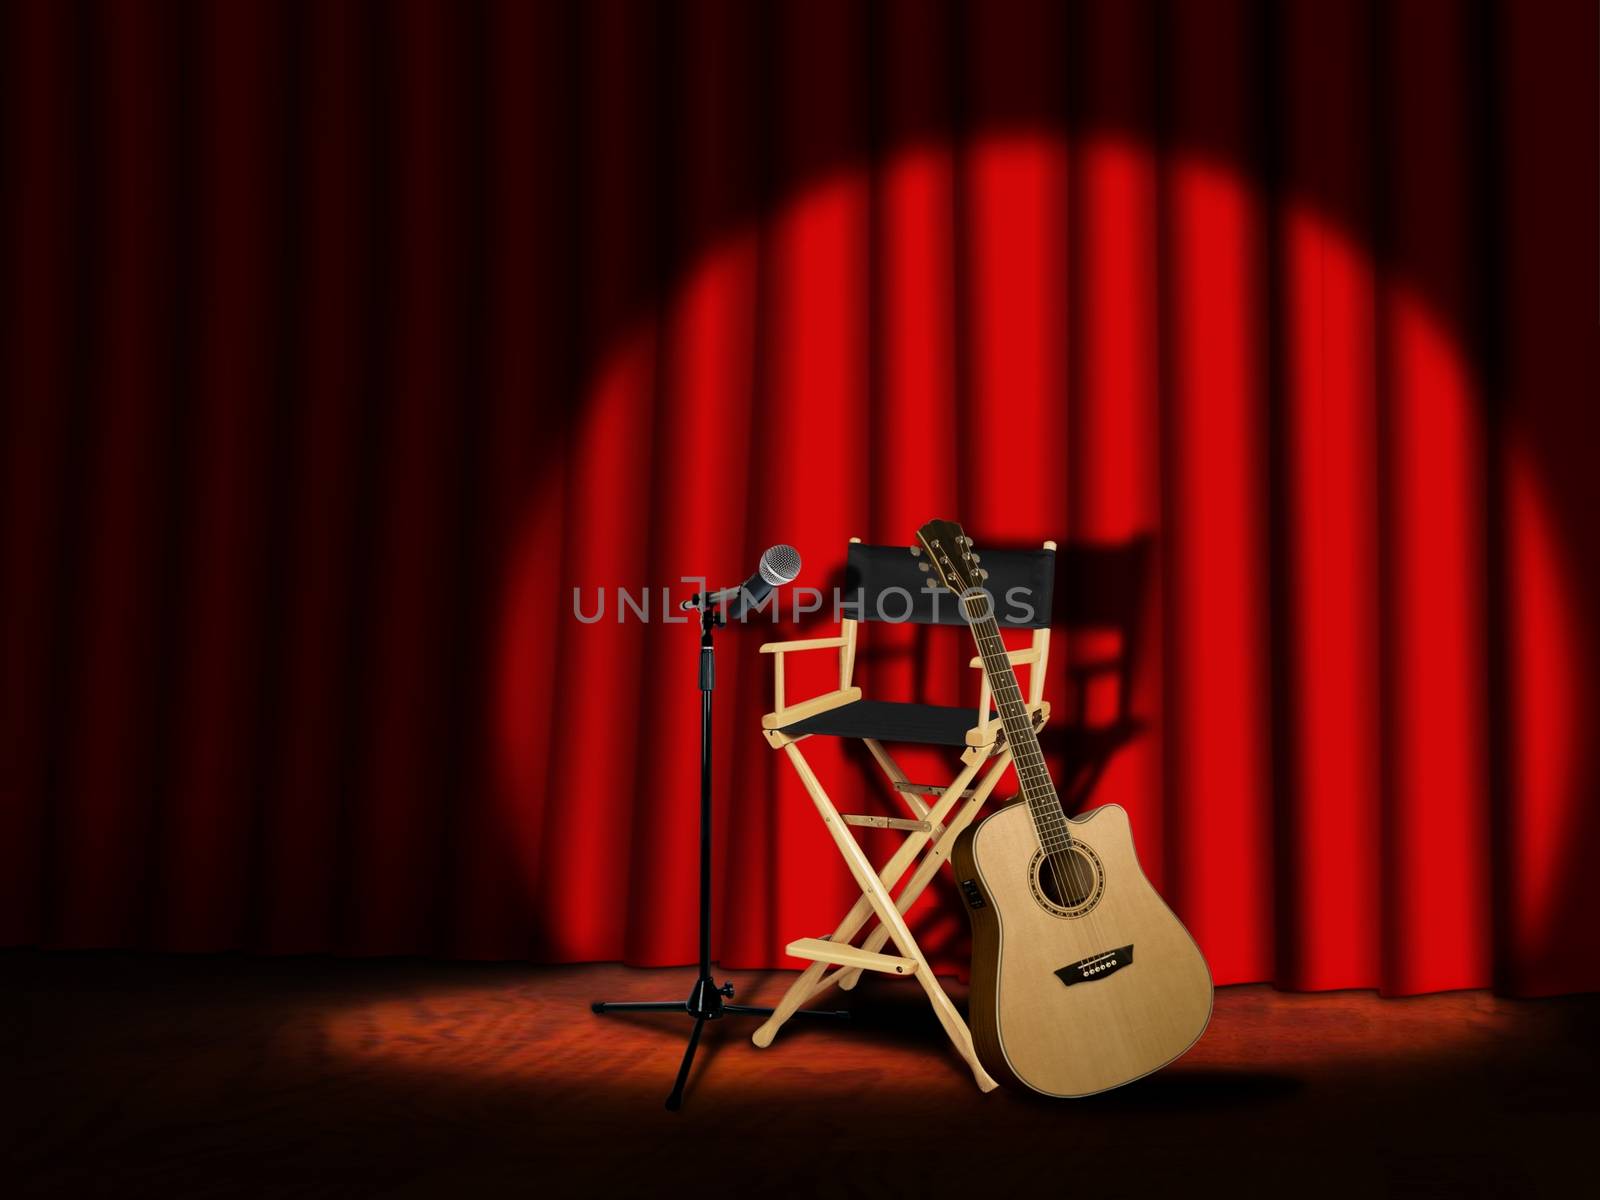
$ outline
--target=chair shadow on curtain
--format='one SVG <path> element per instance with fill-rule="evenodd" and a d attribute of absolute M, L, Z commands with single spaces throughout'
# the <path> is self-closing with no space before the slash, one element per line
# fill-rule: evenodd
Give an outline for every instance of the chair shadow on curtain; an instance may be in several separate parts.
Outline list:
<path fill-rule="evenodd" d="M 1066 633 L 1067 694 L 1039 737 L 1068 815 L 1091 809 L 1096 786 L 1115 755 L 1148 730 L 1147 719 L 1134 712 L 1134 685 L 1140 663 L 1153 537 L 1141 536 L 1122 543 L 1069 543 L 1058 552 L 1054 627 Z M 1095 638 L 1086 654 L 1074 644 L 1073 633 Z"/>

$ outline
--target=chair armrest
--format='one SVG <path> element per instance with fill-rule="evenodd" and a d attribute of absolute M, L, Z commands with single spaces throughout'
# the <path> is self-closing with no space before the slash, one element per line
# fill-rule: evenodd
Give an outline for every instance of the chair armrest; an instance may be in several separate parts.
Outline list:
<path fill-rule="evenodd" d="M 986 747 L 993 744 L 994 738 L 990 731 L 994 727 L 1002 724 L 997 713 L 981 721 L 967 732 L 967 746 L 972 747 Z M 1051 710 L 1050 701 L 1041 700 L 1036 703 L 1028 703 L 1025 707 L 1037 731 L 1048 721 Z"/>
<path fill-rule="evenodd" d="M 861 697 L 861 689 L 853 686 L 845 689 L 836 689 L 791 705 L 780 705 L 762 717 L 762 729 L 767 730 L 778 729 L 788 724 L 822 712 L 858 701 Z"/>
<path fill-rule="evenodd" d="M 1025 649 L 1008 651 L 1007 658 L 1012 665 L 1037 663 L 1040 653 L 1035 649 L 1030 647 Z M 978 668 L 983 665 L 981 656 L 974 656 L 969 663 L 969 667 Z"/>
<path fill-rule="evenodd" d="M 801 639 L 764 643 L 759 649 L 761 654 L 772 654 L 774 658 L 774 713 L 782 713 L 788 709 L 785 694 L 785 653 L 793 651 L 803 651 L 825 649 L 841 649 L 847 645 L 847 639 L 842 635 L 832 637 Z"/>
<path fill-rule="evenodd" d="M 765 643 L 760 646 L 759 652 L 765 654 L 780 654 L 791 651 L 800 651 L 835 648 L 839 648 L 845 645 L 846 639 L 840 636 L 823 638 L 803 639 Z"/>

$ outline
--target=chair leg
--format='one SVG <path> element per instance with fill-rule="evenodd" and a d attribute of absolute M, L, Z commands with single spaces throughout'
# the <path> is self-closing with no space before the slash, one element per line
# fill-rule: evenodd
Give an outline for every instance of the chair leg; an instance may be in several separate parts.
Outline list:
<path fill-rule="evenodd" d="M 752 1042 L 757 1046 L 763 1048 L 770 1046 L 778 1030 L 815 994 L 824 989 L 818 983 L 830 965 L 821 961 L 812 961 L 786 992 L 767 1020 L 752 1033 Z"/>
<path fill-rule="evenodd" d="M 927 818 L 928 807 L 917 794 L 900 790 L 899 785 L 911 782 L 904 770 L 882 744 L 874 739 L 863 739 L 864 743 L 889 781 L 899 800 L 919 819 Z M 936 838 L 942 830 L 936 829 L 932 831 Z"/>
<path fill-rule="evenodd" d="M 912 959 L 917 965 L 916 977 L 923 987 L 941 1024 L 957 1050 L 968 1064 L 980 1089 L 987 1092 L 998 1086 L 982 1065 L 976 1053 L 970 1031 L 936 978 L 879 876 L 854 838 L 796 746 L 792 743 L 784 747 L 812 798 L 827 828 L 874 912 L 886 926 L 901 955 Z"/>
<path fill-rule="evenodd" d="M 854 969 L 840 968 L 829 973 L 829 964 L 818 961 L 810 964 L 793 983 L 767 1020 L 752 1035 L 753 1044 L 763 1048 L 770 1045 L 778 1031 L 795 1012 L 837 983 Z M 841 944 L 848 944 L 872 916 L 872 907 L 864 893 L 855 903 L 828 939 Z M 885 879 L 897 880 L 906 867 L 903 863 L 896 869 L 892 863 L 884 872 Z"/>
<path fill-rule="evenodd" d="M 848 978 L 854 983 L 858 970 L 846 968 L 827 975 L 827 963 L 812 963 L 790 987 L 768 1020 L 752 1034 L 752 1040 L 759 1048 L 771 1045 L 776 1033 L 793 1013 L 831 986 Z M 919 831 L 908 836 L 879 874 L 886 887 L 893 888 L 932 837 L 930 833 Z M 982 751 L 968 751 L 968 766 L 958 780 L 960 787 L 949 789 L 933 807 L 924 811 L 932 826 L 944 821 L 984 757 Z M 863 893 L 830 936 L 830 940 L 848 944 L 872 916 L 872 907 Z M 814 774 L 807 786 L 809 790 L 815 781 Z M 1001 766 L 1010 758 L 1002 755 Z M 973 798 L 981 805 L 982 797 Z"/>
<path fill-rule="evenodd" d="M 968 749 L 963 755 L 964 766 L 958 775 L 940 796 L 932 809 L 925 808 L 920 815 L 930 821 L 931 829 L 927 840 L 935 847 L 952 836 L 943 819 L 968 786 L 986 757 L 986 751 Z M 892 784 L 906 782 L 905 773 L 887 752 L 873 742 L 872 751 Z M 903 915 L 926 886 L 926 880 L 916 885 L 914 876 L 913 882 L 902 894 L 897 906 Z M 845 971 L 837 983 L 841 990 L 852 990 L 861 978 L 862 970 L 853 968 Z M 875 946 L 881 947 L 886 937 L 880 925 Z M 898 873 L 893 879 L 885 878 L 886 885 L 892 889 L 898 881 Z M 898 793 L 908 802 L 916 798 L 908 793 Z M 1002 752 L 1001 763 L 1009 762 L 1009 755 Z"/>
<path fill-rule="evenodd" d="M 902 915 L 914 904 L 952 853 L 955 841 L 975 817 L 994 789 L 1012 758 L 1008 749 L 1002 752 L 973 795 L 947 824 L 944 833 L 929 850 L 896 900 L 896 907 Z M 889 930 L 880 924 L 863 943 L 862 949 L 880 951 L 889 935 Z M 860 979 L 860 968 L 851 968 L 839 980 L 840 990 L 851 990 Z M 966 783 L 958 781 L 957 796 Z"/>

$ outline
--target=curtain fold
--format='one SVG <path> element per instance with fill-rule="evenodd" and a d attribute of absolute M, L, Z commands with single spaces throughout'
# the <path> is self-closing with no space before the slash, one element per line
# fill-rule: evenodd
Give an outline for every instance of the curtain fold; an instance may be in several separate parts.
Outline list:
<path fill-rule="evenodd" d="M 1130 707 L 1140 726 L 1086 801 L 1127 807 L 1144 867 L 1197 937 L 1219 983 L 1541 993 L 1600 988 L 1594 877 L 1600 770 L 1584 737 L 1596 714 L 1595 397 L 1593 7 L 1577 4 L 804 3 L 132 4 L 13 4 L 3 19 L 5 346 L 0 940 L 12 945 L 686 962 L 695 957 L 697 754 L 694 627 L 671 621 L 692 577 L 739 580 L 766 544 L 795 543 L 817 590 L 839 583 L 847 538 L 901 544 L 930 516 L 957 517 L 981 546 L 1152 547 L 1135 605 Z M 721 634 L 716 710 L 716 951 L 725 967 L 784 966 L 783 943 L 829 931 L 855 892 L 804 792 L 756 732 L 772 691 L 760 641 L 795 635 L 790 588 L 783 621 Z M 975 702 L 963 631 L 867 627 L 857 677 L 872 696 Z M 1045 693 L 1065 719 L 1084 665 L 1126 650 L 1104 629 L 1061 621 Z M 807 754 L 845 812 L 892 804 L 859 749 L 807 742 Z M 912 915 L 943 970 L 962 967 L 965 925 L 942 882 Z M 789 693 L 831 686 L 832 659 L 794 666 Z M 948 760 L 909 750 L 916 773 L 948 777 Z M 797 624 L 829 632 L 828 597 Z"/>

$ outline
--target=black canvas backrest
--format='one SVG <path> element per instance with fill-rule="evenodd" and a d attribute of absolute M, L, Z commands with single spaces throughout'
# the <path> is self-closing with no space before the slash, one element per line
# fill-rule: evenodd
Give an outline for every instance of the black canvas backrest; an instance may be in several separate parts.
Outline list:
<path fill-rule="evenodd" d="M 929 590 L 929 575 L 918 568 L 918 560 L 905 545 L 891 546 L 850 543 L 845 574 L 843 616 L 856 620 L 956 625 L 965 624 L 954 596 L 942 589 L 936 593 Z M 1056 553 L 1048 549 L 992 550 L 976 547 L 989 578 L 983 586 L 992 596 L 998 625 L 1015 628 L 1047 628 L 1051 622 Z"/>

